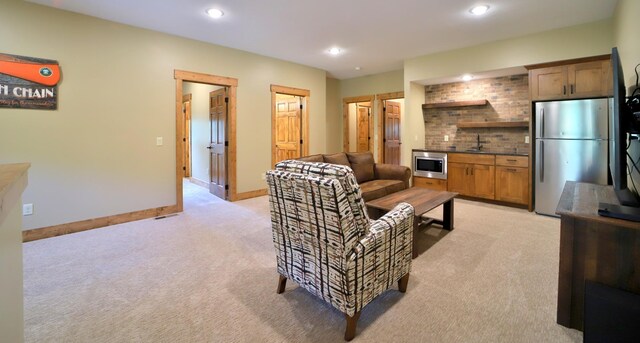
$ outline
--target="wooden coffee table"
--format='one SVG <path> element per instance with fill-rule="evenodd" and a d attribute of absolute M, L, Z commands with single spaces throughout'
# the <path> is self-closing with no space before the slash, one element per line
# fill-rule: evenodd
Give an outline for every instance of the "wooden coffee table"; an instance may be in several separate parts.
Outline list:
<path fill-rule="evenodd" d="M 376 212 L 377 210 L 378 218 L 394 208 L 398 203 L 405 202 L 411 204 L 414 208 L 415 212 L 414 225 L 414 235 L 420 224 L 425 224 L 434 223 L 442 225 L 443 229 L 449 230 L 453 230 L 454 226 L 454 199 L 459 193 L 443 191 L 439 191 L 418 187 L 414 187 L 401 191 L 367 202 L 366 206 Z M 426 217 L 422 215 L 443 204 L 443 220 Z M 413 245 L 413 258 L 417 257 L 416 242 L 414 238 Z"/>

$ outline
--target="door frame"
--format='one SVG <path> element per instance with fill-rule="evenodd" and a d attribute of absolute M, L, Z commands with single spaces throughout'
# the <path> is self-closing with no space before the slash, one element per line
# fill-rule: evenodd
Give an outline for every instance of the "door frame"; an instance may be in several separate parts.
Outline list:
<path fill-rule="evenodd" d="M 384 101 L 389 100 L 404 99 L 404 91 L 400 91 L 398 92 L 392 92 L 388 93 L 376 94 L 377 108 L 379 114 L 378 127 L 378 159 L 379 163 L 384 163 L 384 121 Z M 401 113 L 401 124 L 404 118 L 404 113 Z M 402 141 L 402 129 L 400 135 Z"/>
<path fill-rule="evenodd" d="M 192 153 L 191 138 L 191 117 L 192 95 L 191 93 L 187 94 L 183 94 L 182 99 L 182 104 L 189 102 L 189 111 L 187 112 L 185 108 L 183 119 L 183 127 L 185 131 L 183 132 L 184 136 L 184 140 L 183 153 L 186 158 L 183 162 L 185 168 L 183 173 L 184 177 L 188 177 L 191 178 L 191 157 Z"/>
<path fill-rule="evenodd" d="M 366 102 L 370 102 L 372 106 L 372 112 L 374 108 L 375 95 L 365 95 L 363 96 L 349 97 L 343 98 L 342 103 L 343 101 L 343 152 L 348 152 L 350 143 L 349 138 L 349 104 L 354 103 Z M 370 122 L 370 135 L 371 133 L 371 129 L 373 126 Z M 375 118 L 375 113 L 371 113 L 373 118 Z M 373 148 L 371 144 L 370 142 L 370 148 Z"/>
<path fill-rule="evenodd" d="M 227 87 L 229 100 L 228 107 L 228 130 L 227 135 L 229 143 L 227 154 L 227 163 L 229 191 L 228 200 L 233 201 L 237 200 L 236 163 L 237 146 L 236 137 L 236 99 L 238 80 L 234 78 L 213 75 L 186 71 L 176 69 L 174 72 L 174 78 L 176 81 L 176 103 L 175 107 L 176 145 L 176 205 L 179 212 L 183 211 L 183 187 L 182 182 L 183 170 L 182 168 L 184 163 L 182 154 L 184 150 L 182 119 L 182 108 L 183 82 L 192 82 Z"/>
<path fill-rule="evenodd" d="M 276 94 L 281 94 L 297 96 L 301 98 L 300 102 L 302 106 L 301 113 L 301 136 L 302 143 L 300 148 L 301 156 L 307 156 L 309 153 L 309 114 L 310 94 L 310 90 L 296 88 L 271 84 L 270 86 L 271 98 L 271 165 L 275 167 L 276 161 L 276 111 Z"/>

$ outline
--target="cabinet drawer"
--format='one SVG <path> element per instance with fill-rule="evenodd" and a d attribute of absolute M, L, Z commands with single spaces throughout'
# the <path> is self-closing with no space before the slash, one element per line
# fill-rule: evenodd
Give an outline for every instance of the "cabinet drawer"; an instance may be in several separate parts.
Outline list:
<path fill-rule="evenodd" d="M 487 154 L 476 154 L 454 153 L 448 153 L 448 162 L 461 163 L 467 163 L 485 165 L 495 165 L 495 155 Z"/>
<path fill-rule="evenodd" d="M 421 177 L 413 177 L 413 186 L 416 187 L 428 188 L 429 189 L 447 191 L 447 180 L 429 178 Z"/>
<path fill-rule="evenodd" d="M 496 156 L 496 165 L 499 166 L 503 166 L 524 167 L 528 167 L 528 163 L 529 159 L 528 156 Z"/>

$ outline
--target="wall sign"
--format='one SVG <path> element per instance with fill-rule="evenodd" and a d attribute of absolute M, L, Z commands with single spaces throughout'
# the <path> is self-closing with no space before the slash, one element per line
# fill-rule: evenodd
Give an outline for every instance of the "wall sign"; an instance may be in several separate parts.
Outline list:
<path fill-rule="evenodd" d="M 5 54 L 0 54 L 0 108 L 15 108 L 55 110 L 57 107 L 57 84 L 61 77 L 60 68 L 57 61 L 44 59 Z"/>

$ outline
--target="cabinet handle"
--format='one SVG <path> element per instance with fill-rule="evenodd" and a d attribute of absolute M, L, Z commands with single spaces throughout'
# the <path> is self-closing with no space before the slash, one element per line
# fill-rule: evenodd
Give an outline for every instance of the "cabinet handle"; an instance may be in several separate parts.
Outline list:
<path fill-rule="evenodd" d="M 470 170 L 472 177 L 474 174 L 474 168 L 472 167 L 471 166 Z"/>
<path fill-rule="evenodd" d="M 514 162 L 514 163 L 518 161 L 515 159 L 507 159 L 508 162 Z"/>
<path fill-rule="evenodd" d="M 505 169 L 510 172 L 517 172 L 517 170 L 515 169 L 509 168 Z"/>
<path fill-rule="evenodd" d="M 563 85 L 563 95 L 566 95 L 566 85 Z"/>
<path fill-rule="evenodd" d="M 466 166 L 465 171 L 465 175 L 469 175 L 468 169 Z"/>
<path fill-rule="evenodd" d="M 574 86 L 572 83 L 570 86 L 570 90 L 571 94 L 574 94 Z"/>

